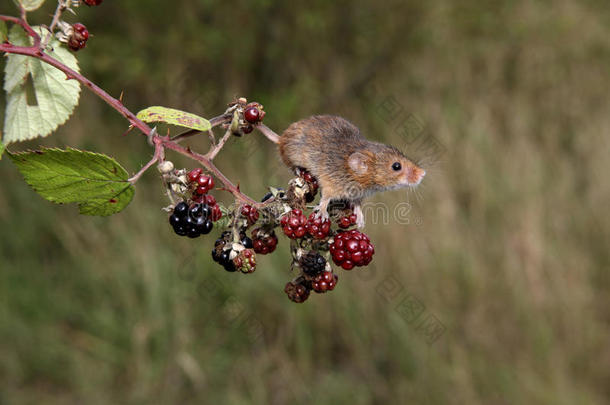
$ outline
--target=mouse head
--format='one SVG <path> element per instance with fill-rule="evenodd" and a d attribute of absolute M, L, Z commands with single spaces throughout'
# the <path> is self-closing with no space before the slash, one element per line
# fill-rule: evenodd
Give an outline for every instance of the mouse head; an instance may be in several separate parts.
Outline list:
<path fill-rule="evenodd" d="M 352 172 L 363 182 L 370 182 L 371 186 L 385 190 L 395 189 L 410 186 L 416 186 L 421 182 L 425 175 L 425 170 L 418 166 L 397 149 L 390 146 L 383 145 L 379 150 L 363 152 L 355 152 L 350 155 L 348 159 L 348 165 Z"/>

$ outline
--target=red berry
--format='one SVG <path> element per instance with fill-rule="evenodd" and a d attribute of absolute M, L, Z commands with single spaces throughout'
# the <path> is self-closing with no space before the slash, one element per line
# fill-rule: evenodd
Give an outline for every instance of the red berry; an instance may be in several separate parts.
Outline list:
<path fill-rule="evenodd" d="M 305 196 L 306 202 L 312 202 L 315 198 L 315 196 L 318 190 L 319 186 L 316 178 L 307 171 L 302 170 L 300 173 L 301 178 L 305 180 L 308 186 L 309 190 Z"/>
<path fill-rule="evenodd" d="M 85 47 L 87 41 L 89 37 L 89 33 L 87 29 L 83 24 L 79 23 L 72 24 L 72 34 L 68 39 L 67 43 L 69 48 L 74 51 L 77 51 Z"/>
<path fill-rule="evenodd" d="M 241 215 L 245 217 L 247 220 L 249 225 L 255 224 L 259 217 L 259 214 L 257 209 L 249 205 L 244 205 L 241 210 Z"/>
<path fill-rule="evenodd" d="M 330 219 L 323 220 L 314 213 L 311 213 L 308 219 L 306 227 L 307 233 L 316 239 L 323 239 L 327 237 L 330 231 L 331 226 Z"/>
<path fill-rule="evenodd" d="M 103 0 L 83 0 L 86 5 L 91 6 L 97 6 L 101 4 Z"/>
<path fill-rule="evenodd" d="M 244 119 L 248 122 L 252 124 L 253 124 L 257 123 L 260 119 L 260 112 L 258 108 L 254 107 L 250 107 L 245 109 L 244 114 Z"/>
<path fill-rule="evenodd" d="M 79 34 L 81 38 L 79 38 L 86 41 L 89 37 L 89 33 L 86 27 L 81 23 L 74 23 L 72 27 L 75 33 Z"/>
<path fill-rule="evenodd" d="M 342 217 L 338 222 L 338 226 L 341 228 L 345 229 L 349 227 L 351 224 L 351 222 L 349 218 L 347 217 Z"/>
<path fill-rule="evenodd" d="M 243 133 L 246 134 L 247 134 L 251 133 L 254 129 L 255 128 L 251 125 L 249 125 L 243 128 L 242 129 Z"/>
<path fill-rule="evenodd" d="M 188 173 L 188 177 L 191 182 L 195 182 L 197 179 L 202 173 L 202 169 L 201 168 L 197 168 L 192 170 Z"/>
<path fill-rule="evenodd" d="M 211 195 L 205 195 L 205 203 L 209 206 L 211 207 L 217 204 L 216 199 Z"/>
<path fill-rule="evenodd" d="M 301 282 L 288 282 L 285 287 L 285 292 L 290 300 L 296 303 L 301 303 L 305 301 L 309 297 L 310 293 L 310 289 L 305 285 Z"/>
<path fill-rule="evenodd" d="M 312 287 L 315 292 L 319 293 L 323 293 L 327 291 L 330 291 L 334 289 L 338 280 L 338 276 L 333 274 L 332 272 L 325 271 L 316 276 L 312 282 Z"/>
<path fill-rule="evenodd" d="M 335 237 L 329 249 L 335 264 L 339 265 L 346 270 L 350 270 L 356 266 L 366 266 L 372 261 L 372 257 L 374 253 L 374 248 L 369 239 L 366 235 L 356 230 L 349 231 L 340 231 Z"/>
<path fill-rule="evenodd" d="M 338 224 L 339 227 L 344 229 L 348 228 L 352 225 L 356 224 L 357 220 L 357 216 L 356 215 L 352 213 L 352 214 L 343 217 L 339 219 Z"/>
<path fill-rule="evenodd" d="M 277 237 L 273 230 L 267 235 L 261 228 L 257 228 L 252 231 L 253 248 L 256 253 L 263 254 L 268 254 L 273 252 L 276 248 L 278 241 Z"/>
<path fill-rule="evenodd" d="M 256 257 L 255 252 L 251 249 L 244 249 L 233 259 L 233 263 L 236 269 L 244 273 L 253 273 L 256 269 Z"/>
<path fill-rule="evenodd" d="M 202 174 L 196 178 L 197 183 L 201 186 L 209 188 L 208 189 L 208 190 L 213 188 L 214 184 L 213 178 L 211 176 L 205 175 Z"/>
<path fill-rule="evenodd" d="M 289 238 L 294 239 L 300 238 L 304 236 L 306 232 L 306 225 L 307 221 L 301 210 L 297 209 L 293 209 L 281 219 L 281 223 L 283 231 Z"/>
<path fill-rule="evenodd" d="M 219 206 L 220 205 L 214 205 L 210 207 L 211 210 L 210 219 L 214 222 L 218 220 L 222 217 L 222 212 Z"/>

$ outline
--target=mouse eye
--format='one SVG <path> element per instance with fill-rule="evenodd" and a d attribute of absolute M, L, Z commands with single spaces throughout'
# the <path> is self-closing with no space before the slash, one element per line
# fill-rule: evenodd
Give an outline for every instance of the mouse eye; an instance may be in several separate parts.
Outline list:
<path fill-rule="evenodd" d="M 398 171 L 401 170 L 402 167 L 400 163 L 398 162 L 394 162 L 392 166 L 392 168 L 394 171 Z"/>

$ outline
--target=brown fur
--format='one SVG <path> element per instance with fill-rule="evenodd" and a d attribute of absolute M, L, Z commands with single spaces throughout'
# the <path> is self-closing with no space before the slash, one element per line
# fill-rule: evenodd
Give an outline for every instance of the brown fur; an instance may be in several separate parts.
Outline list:
<path fill-rule="evenodd" d="M 369 195 L 381 191 L 402 187 L 399 176 L 405 177 L 408 169 L 412 177 L 420 169 L 396 148 L 379 143 L 369 141 L 362 136 L 358 128 L 345 119 L 336 116 L 322 115 L 308 118 L 292 124 L 284 132 L 279 141 L 279 152 L 285 164 L 293 169 L 304 168 L 317 178 L 325 198 L 342 199 L 358 202 Z M 368 169 L 365 173 L 355 173 L 348 163 L 348 159 L 355 152 L 360 152 Z M 401 173 L 392 170 L 393 162 L 400 162 L 405 172 Z"/>

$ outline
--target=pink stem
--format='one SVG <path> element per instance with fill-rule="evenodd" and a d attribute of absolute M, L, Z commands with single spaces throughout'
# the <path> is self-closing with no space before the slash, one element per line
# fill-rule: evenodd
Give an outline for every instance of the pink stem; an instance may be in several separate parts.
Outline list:
<path fill-rule="evenodd" d="M 279 143 L 280 137 L 272 130 L 264 124 L 260 123 L 255 126 L 259 131 L 263 133 L 268 139 L 274 143 Z"/>
<path fill-rule="evenodd" d="M 40 60 L 56 68 L 66 74 L 67 78 L 76 80 L 88 88 L 95 94 L 127 119 L 133 127 L 138 128 L 143 134 L 147 136 L 153 131 L 149 126 L 138 118 L 118 100 L 114 98 L 98 86 L 88 79 L 47 54 L 40 48 L 41 42 L 40 37 L 25 20 L 14 17 L 0 15 L 0 20 L 14 23 L 20 25 L 34 40 L 33 46 L 29 47 L 15 46 L 9 43 L 0 43 L 0 52 L 29 56 Z M 156 134 L 154 141 L 156 145 L 161 144 L 163 148 L 170 149 L 198 161 L 209 171 L 214 174 L 223 185 L 225 189 L 233 194 L 236 199 L 258 207 L 260 204 L 240 192 L 239 187 L 235 186 L 213 163 L 203 155 L 193 152 L 189 149 L 184 148 L 168 138 L 162 138 Z M 154 163 L 152 160 L 147 165 L 149 169 Z"/>
<path fill-rule="evenodd" d="M 207 158 L 211 161 L 213 160 L 223 147 L 230 137 L 231 137 L 232 133 L 228 128 L 224 135 L 216 145 L 206 154 L 206 158 Z"/>

